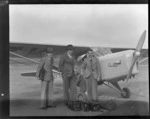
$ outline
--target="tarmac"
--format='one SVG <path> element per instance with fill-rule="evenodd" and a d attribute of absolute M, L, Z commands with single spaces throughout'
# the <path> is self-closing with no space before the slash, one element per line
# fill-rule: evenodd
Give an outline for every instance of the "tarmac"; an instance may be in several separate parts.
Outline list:
<path fill-rule="evenodd" d="M 128 87 L 131 91 L 131 98 L 127 99 L 122 98 L 120 94 L 114 90 L 104 85 L 102 85 L 98 86 L 98 95 L 101 96 L 103 95 L 115 98 L 117 106 L 117 109 L 110 111 L 102 109 L 100 111 L 96 112 L 88 111 L 89 112 L 79 111 L 73 111 L 69 109 L 62 103 L 63 97 L 63 83 L 61 78 L 57 77 L 54 81 L 54 90 L 53 94 L 54 100 L 56 104 L 56 108 L 48 108 L 48 110 L 40 110 L 40 90 L 41 88 L 40 81 L 35 78 L 37 77 L 29 76 L 31 77 L 23 76 L 22 77 L 21 73 L 29 72 L 33 72 L 36 71 L 37 65 L 26 62 L 24 64 L 15 62 L 14 61 L 10 61 L 10 73 L 9 77 L 10 83 L 10 116 L 117 116 L 122 115 L 126 116 L 131 115 L 149 115 L 149 83 L 148 62 L 139 65 L 139 74 L 136 75 L 135 78 L 131 79 L 128 83 L 121 81 L 119 83 L 121 87 L 126 87 L 128 84 Z"/>

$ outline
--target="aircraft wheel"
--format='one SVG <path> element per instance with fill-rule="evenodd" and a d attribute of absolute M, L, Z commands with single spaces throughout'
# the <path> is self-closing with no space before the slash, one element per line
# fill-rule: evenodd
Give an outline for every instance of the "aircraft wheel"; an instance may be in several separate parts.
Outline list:
<path fill-rule="evenodd" d="M 121 95 L 123 98 L 130 98 L 130 90 L 129 89 L 125 87 L 126 88 L 121 89 L 123 90 L 123 94 L 122 92 Z"/>

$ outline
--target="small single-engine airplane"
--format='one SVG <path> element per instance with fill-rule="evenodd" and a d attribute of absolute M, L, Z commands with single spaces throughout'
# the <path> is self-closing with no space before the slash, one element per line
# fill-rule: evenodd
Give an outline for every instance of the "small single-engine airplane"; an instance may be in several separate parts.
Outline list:
<path fill-rule="evenodd" d="M 138 43 L 136 48 L 134 49 L 136 50 L 127 50 L 114 53 L 113 54 L 109 48 L 91 48 L 93 51 L 95 55 L 99 60 L 101 67 L 102 80 L 99 84 L 98 82 L 99 85 L 104 84 L 109 87 L 112 88 L 120 93 L 121 93 L 122 97 L 125 98 L 129 98 L 130 96 L 130 91 L 127 87 L 121 88 L 118 83 L 119 81 L 123 80 L 123 82 L 126 78 L 127 83 L 130 78 L 136 76 L 134 75 L 138 74 L 138 66 L 143 60 L 142 61 L 138 61 L 139 57 L 141 57 L 141 52 L 140 54 L 143 45 L 145 41 L 146 33 L 146 29 L 141 36 Z M 14 43 L 10 43 L 10 54 L 13 55 L 14 55 L 38 64 L 39 62 L 21 55 L 18 53 L 13 52 L 12 50 L 15 50 L 16 47 L 20 48 L 23 47 L 32 48 L 32 52 L 34 50 L 38 50 L 36 53 L 36 55 L 39 51 L 40 48 L 42 52 L 46 47 L 50 46 L 54 48 L 54 51 L 58 51 L 58 49 L 62 52 L 60 53 L 59 51 L 59 54 L 63 53 L 65 49 L 65 46 L 44 45 L 31 44 L 15 43 Z M 78 62 L 82 62 L 86 55 L 86 54 L 90 47 L 77 47 L 75 46 L 74 54 Z M 58 70 L 58 68 L 54 66 L 53 69 L 53 73 L 58 75 L 61 76 L 61 74 Z M 116 88 L 111 87 L 109 84 L 109 83 L 113 85 Z M 34 71 L 34 75 L 35 77 L 35 73 Z M 108 82 L 108 84 L 106 83 L 104 82 Z M 12 59 L 11 59 L 9 60 L 14 60 Z"/>
<path fill-rule="evenodd" d="M 102 78 L 104 81 L 108 81 L 109 82 L 118 89 L 123 97 L 128 98 L 130 97 L 130 92 L 128 88 L 127 87 L 122 89 L 120 87 L 118 84 L 118 81 L 126 79 L 127 82 L 132 76 L 134 77 L 138 72 L 138 64 L 137 60 L 140 56 L 140 52 L 144 43 L 146 35 L 146 31 L 144 31 L 140 38 L 136 48 L 135 50 L 129 50 L 116 53 L 115 53 L 101 57 L 99 57 L 99 60 L 101 64 Z"/>

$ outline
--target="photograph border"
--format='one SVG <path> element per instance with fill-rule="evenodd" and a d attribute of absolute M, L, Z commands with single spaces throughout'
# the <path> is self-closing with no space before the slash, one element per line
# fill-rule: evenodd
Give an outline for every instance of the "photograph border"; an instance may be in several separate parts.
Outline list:
<path fill-rule="evenodd" d="M 30 4 L 34 5 L 39 4 L 148 4 L 148 0 L 110 0 L 81 0 L 83 1 L 79 0 L 29 0 L 1 0 L 0 3 L 0 97 L 0 118 L 27 118 L 29 116 L 23 117 L 10 117 L 9 112 L 9 91 L 9 34 L 10 36 L 9 29 L 9 5 L 11 5 L 24 4 L 22 5 Z M 45 117 L 41 116 L 43 117 L 37 116 L 39 117 L 34 116 L 29 118 L 45 118 Z"/>

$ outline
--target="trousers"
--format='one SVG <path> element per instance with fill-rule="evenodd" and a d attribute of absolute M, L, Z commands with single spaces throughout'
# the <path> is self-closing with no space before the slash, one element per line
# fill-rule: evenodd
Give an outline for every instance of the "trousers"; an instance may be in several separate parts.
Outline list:
<path fill-rule="evenodd" d="M 53 97 L 52 99 L 53 95 L 53 80 L 49 80 L 51 81 L 41 81 L 41 107 L 44 107 L 49 106 L 53 104 Z"/>
<path fill-rule="evenodd" d="M 69 89 L 70 99 L 71 101 L 75 101 L 77 93 L 77 82 L 75 78 L 71 78 L 70 83 L 70 89 L 69 87 L 70 91 Z"/>
<path fill-rule="evenodd" d="M 64 95 L 64 100 L 66 103 L 70 101 L 71 100 L 75 99 L 75 97 L 77 93 L 76 80 L 71 76 L 72 77 L 68 77 L 64 75 L 63 76 L 63 85 L 64 93 L 63 91 Z"/>
<path fill-rule="evenodd" d="M 86 77 L 86 81 L 87 93 L 88 100 L 89 102 L 96 101 L 98 96 L 97 95 L 97 81 L 92 74 L 88 77 Z"/>
<path fill-rule="evenodd" d="M 71 77 L 68 77 L 65 75 L 62 76 L 63 80 L 63 89 L 64 101 L 67 103 L 68 102 L 70 98 L 69 93 L 70 81 Z"/>

